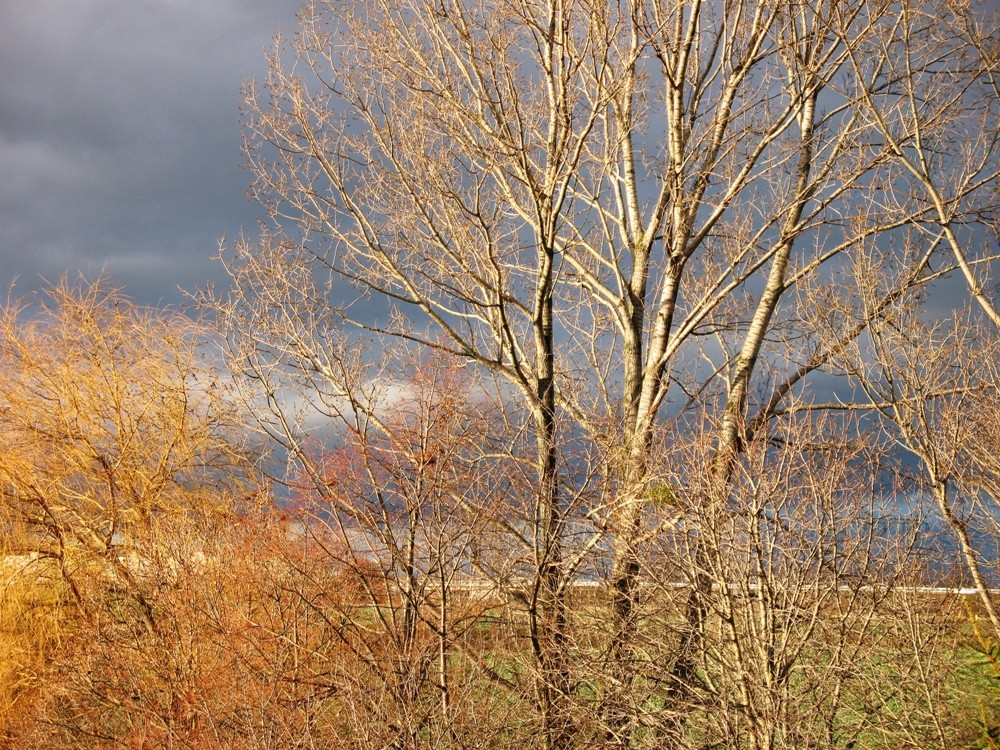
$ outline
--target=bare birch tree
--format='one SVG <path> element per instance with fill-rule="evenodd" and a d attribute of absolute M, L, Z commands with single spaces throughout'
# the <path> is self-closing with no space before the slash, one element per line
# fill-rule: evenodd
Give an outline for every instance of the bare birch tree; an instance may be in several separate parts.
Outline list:
<path fill-rule="evenodd" d="M 607 587 L 608 642 L 596 732 L 611 746 L 629 747 L 642 727 L 634 697 L 643 657 L 635 642 L 643 626 L 641 584 L 651 576 L 640 553 L 652 526 L 694 521 L 655 502 L 654 444 L 672 419 L 715 424 L 702 512 L 725 519 L 743 448 L 815 396 L 814 384 L 840 372 L 833 363 L 890 305 L 933 282 L 942 264 L 972 268 L 969 285 L 985 311 L 995 309 L 984 286 L 992 255 L 971 252 L 955 232 L 969 220 L 994 227 L 996 184 L 991 136 L 985 154 L 968 154 L 953 136 L 933 141 L 933 134 L 995 120 L 995 100 L 979 94 L 922 105 L 927 80 L 941 88 L 940 59 L 963 91 L 992 85 L 997 21 L 942 4 L 918 8 L 890 1 L 608 3 L 566 0 L 311 2 L 304 3 L 299 31 L 274 51 L 266 84 L 247 89 L 246 138 L 254 195 L 269 213 L 259 238 L 223 250 L 234 293 L 214 303 L 223 314 L 236 366 L 264 395 L 250 397 L 263 427 L 312 475 L 303 424 L 323 415 L 355 430 L 376 422 L 386 390 L 401 379 L 390 341 L 430 348 L 493 377 L 507 413 L 531 437 L 533 503 L 516 545 L 527 545 L 538 605 L 528 611 L 539 735 L 547 748 L 569 747 L 583 734 L 566 598 L 573 583 L 596 574 Z M 668 699 L 685 702 L 693 688 L 711 594 L 710 550 L 694 545 Z M 852 266 L 872 256 L 892 257 L 875 305 L 867 305 L 847 282 Z M 917 44 L 912 18 L 963 19 L 972 25 Z M 897 135 L 888 113 L 905 112 L 906 135 Z M 953 156 L 920 156 L 914 149 L 939 149 Z M 965 178 L 941 171 L 956 159 Z"/>
<path fill-rule="evenodd" d="M 928 324 L 911 308 L 898 311 L 871 327 L 872 352 L 855 352 L 854 366 L 867 396 L 886 421 L 901 446 L 916 458 L 923 478 L 918 491 L 928 494 L 958 553 L 959 564 L 976 591 L 996 639 L 1000 640 L 1000 615 L 994 592 L 996 577 L 996 542 L 1000 519 L 997 502 L 996 425 L 1000 409 L 1000 381 L 996 363 L 1000 360 L 1000 341 L 991 322 L 966 314 Z"/>

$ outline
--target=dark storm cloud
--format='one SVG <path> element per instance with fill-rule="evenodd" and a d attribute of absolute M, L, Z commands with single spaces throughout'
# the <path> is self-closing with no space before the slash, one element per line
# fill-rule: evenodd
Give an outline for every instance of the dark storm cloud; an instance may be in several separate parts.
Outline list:
<path fill-rule="evenodd" d="M 239 111 L 241 82 L 264 74 L 264 53 L 274 32 L 294 30 L 296 0 L 9 0 L 0 5 L 0 283 L 5 289 L 16 275 L 18 294 L 38 287 L 40 275 L 52 281 L 65 272 L 81 270 L 93 275 L 103 269 L 134 298 L 154 305 L 181 301 L 178 285 L 191 290 L 219 272 L 210 257 L 220 236 L 253 224 L 257 209 L 243 197 L 247 176 L 241 169 Z"/>

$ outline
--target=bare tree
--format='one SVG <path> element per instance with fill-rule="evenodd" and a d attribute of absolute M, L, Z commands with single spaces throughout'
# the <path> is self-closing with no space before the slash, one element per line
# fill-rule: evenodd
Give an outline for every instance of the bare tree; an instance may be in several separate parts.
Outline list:
<path fill-rule="evenodd" d="M 180 665 L 195 623 L 184 623 L 178 607 L 166 605 L 180 568 L 204 557 L 205 545 L 192 543 L 191 528 L 208 528 L 230 517 L 233 501 L 252 487 L 252 473 L 233 406 L 211 353 L 208 329 L 183 315 L 139 308 L 102 282 L 92 283 L 61 281 L 36 303 L 10 302 L 0 313 L 0 524 L 3 532 L 3 641 L 10 650 L 12 676 L 5 678 L 5 689 L 17 689 L 16 704 L 5 718 L 4 739 L 12 746 L 103 746 L 128 734 L 125 727 L 153 709 L 137 697 L 157 693 L 163 726 L 180 726 L 191 717 L 182 710 L 187 670 Z"/>
<path fill-rule="evenodd" d="M 1000 92 L 998 88 L 995 16 L 970 4 L 949 2 L 926 5 L 904 2 L 881 25 L 880 29 L 860 47 L 850 46 L 851 65 L 861 85 L 856 88 L 859 103 L 874 132 L 900 170 L 900 193 L 922 208 L 912 223 L 928 236 L 949 248 L 974 300 L 994 326 L 1000 327 L 1000 315 L 989 285 L 990 267 L 997 259 L 996 196 L 1000 141 Z"/>
<path fill-rule="evenodd" d="M 997 448 L 995 423 L 1000 410 L 1000 386 L 996 363 L 1000 357 L 996 327 L 987 321 L 977 321 L 967 314 L 926 324 L 912 308 L 904 309 L 871 327 L 872 352 L 855 351 L 855 365 L 863 388 L 902 446 L 917 459 L 923 479 L 919 488 L 932 498 L 937 512 L 951 534 L 965 571 L 975 588 L 996 637 L 1000 639 L 1000 621 L 995 600 L 995 539 L 998 532 L 995 453 Z"/>
<path fill-rule="evenodd" d="M 237 423 L 217 373 L 198 350 L 207 344 L 207 329 L 185 317 L 142 310 L 102 284 L 63 282 L 49 290 L 49 300 L 37 309 L 11 302 L 0 314 L 0 418 L 3 428 L 0 438 L 0 510 L 5 527 L 19 530 L 19 550 L 54 562 L 79 603 L 84 601 L 76 582 L 97 568 L 113 570 L 127 582 L 132 573 L 122 561 L 128 554 L 131 534 L 157 518 L 186 512 L 247 480 L 249 463 L 237 444 Z"/>
<path fill-rule="evenodd" d="M 332 589 L 316 597 L 308 575 L 301 593 L 331 622 L 352 666 L 350 678 L 337 681 L 341 708 L 349 716 L 369 714 L 376 720 L 349 725 L 356 748 L 398 744 L 402 746 L 490 747 L 507 725 L 492 718 L 497 707 L 525 697 L 519 668 L 504 678 L 490 662 L 499 652 L 483 649 L 481 623 L 491 620 L 501 632 L 511 625 L 509 617 L 488 613 L 502 601 L 501 591 L 516 588 L 521 596 L 520 616 L 530 618 L 537 604 L 522 582 L 510 582 L 523 565 L 511 551 L 511 543 L 525 528 L 511 475 L 518 473 L 504 454 L 490 455 L 490 446 L 506 433 L 503 416 L 487 398 L 476 398 L 471 375 L 436 356 L 413 358 L 414 369 L 366 428 L 346 434 L 337 446 L 313 445 L 308 469 L 297 491 L 295 508 L 303 543 L 313 548 L 314 565 L 342 570 L 357 582 L 355 596 L 345 600 Z M 492 680 L 507 700 L 489 699 L 483 688 Z M 505 499 L 494 488 L 501 483 L 508 487 Z M 516 651 L 509 656 L 516 663 L 523 661 Z M 497 535 L 509 537 L 498 544 Z"/>
<path fill-rule="evenodd" d="M 714 496 L 712 435 L 718 426 L 690 424 L 649 457 L 659 476 L 653 492 L 660 522 L 647 526 L 639 558 L 644 583 L 638 601 L 636 652 L 642 655 L 627 709 L 634 722 L 629 734 L 635 746 L 778 748 L 911 745 L 944 748 L 961 746 L 995 727 L 996 686 L 978 668 L 962 626 L 963 608 L 955 592 L 922 586 L 927 544 L 920 505 L 902 512 L 896 493 L 916 490 L 882 433 L 866 424 L 871 417 L 804 417 L 805 407 L 795 418 L 782 420 L 778 429 L 750 440 L 743 431 L 744 449 L 734 468 L 726 505 L 706 501 Z M 692 642 L 682 613 L 699 578 L 697 649 L 685 654 Z M 688 662 L 679 685 L 676 661 Z"/>
<path fill-rule="evenodd" d="M 234 285 L 232 296 L 214 301 L 225 322 L 235 365 L 261 395 L 248 395 L 262 426 L 317 480 L 304 429 L 324 415 L 360 433 L 374 426 L 387 389 L 403 380 L 391 341 L 434 350 L 491 376 L 514 429 L 505 453 L 515 459 L 530 445 L 533 499 L 524 529 L 537 604 L 528 611 L 538 725 L 543 747 L 567 747 L 585 736 L 567 595 L 576 582 L 595 576 L 607 584 L 608 665 L 590 689 L 602 694 L 595 730 L 610 746 L 629 746 L 640 730 L 642 584 L 648 577 L 640 557 L 651 524 L 698 524 L 700 515 L 676 509 L 662 518 L 651 456 L 667 422 L 714 424 L 708 486 L 697 507 L 708 519 L 727 517 L 744 447 L 814 397 L 813 384 L 839 372 L 833 362 L 896 301 L 933 282 L 942 263 L 974 268 L 969 284 L 985 310 L 994 309 L 981 282 L 989 273 L 990 253 L 972 256 L 956 232 L 969 221 L 993 222 L 996 182 L 991 140 L 985 154 L 969 155 L 951 134 L 972 122 L 995 123 L 995 99 L 972 94 L 955 101 L 939 93 L 944 75 L 967 91 L 991 83 L 996 23 L 944 5 L 919 9 L 921 20 L 962 18 L 972 25 L 916 44 L 913 6 L 894 2 L 637 2 L 622 4 L 561 0 L 500 0 L 482 3 L 384 0 L 364 3 L 305 2 L 297 35 L 274 52 L 265 89 L 247 89 L 247 151 L 256 196 L 270 219 L 258 238 L 223 250 Z M 711 549 L 694 544 L 669 700 L 689 701 L 712 595 Z M 897 245 L 903 246 L 872 306 L 844 282 L 852 267 Z M 903 112 L 908 135 L 898 135 L 885 113 Z M 915 157 L 913 143 L 951 156 Z M 936 104 L 921 104 L 931 80 Z"/>

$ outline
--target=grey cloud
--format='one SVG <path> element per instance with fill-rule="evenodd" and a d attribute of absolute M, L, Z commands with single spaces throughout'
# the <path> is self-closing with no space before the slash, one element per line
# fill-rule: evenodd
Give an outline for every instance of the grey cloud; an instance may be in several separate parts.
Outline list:
<path fill-rule="evenodd" d="M 209 258 L 219 237 L 252 224 L 258 210 L 243 198 L 247 177 L 240 169 L 239 90 L 243 80 L 264 74 L 264 52 L 273 33 L 294 28 L 297 0 L 245 2 L 218 0 L 16 0 L 0 5 L 0 64 L 4 72 L 0 101 L 0 285 L 19 275 L 18 291 L 35 289 L 40 275 L 52 280 L 64 271 L 84 270 L 92 275 L 104 269 L 136 299 L 154 304 L 179 302 L 177 287 L 200 286 L 219 271 Z"/>

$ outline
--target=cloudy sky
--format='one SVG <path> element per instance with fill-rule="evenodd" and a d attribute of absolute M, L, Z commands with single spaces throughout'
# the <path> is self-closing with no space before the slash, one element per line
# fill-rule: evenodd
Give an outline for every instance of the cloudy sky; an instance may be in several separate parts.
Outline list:
<path fill-rule="evenodd" d="M 184 301 L 179 288 L 192 290 L 219 273 L 211 258 L 222 235 L 235 236 L 243 226 L 252 231 L 258 210 L 243 197 L 249 176 L 240 167 L 240 86 L 247 79 L 264 77 L 264 55 L 276 31 L 293 32 L 298 0 L 1 0 L 0 5 L 0 257 L 0 294 L 16 279 L 15 295 L 27 294 L 67 272 L 104 273 L 135 300 L 152 305 L 174 305 Z"/>

